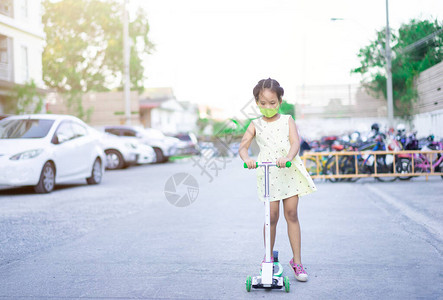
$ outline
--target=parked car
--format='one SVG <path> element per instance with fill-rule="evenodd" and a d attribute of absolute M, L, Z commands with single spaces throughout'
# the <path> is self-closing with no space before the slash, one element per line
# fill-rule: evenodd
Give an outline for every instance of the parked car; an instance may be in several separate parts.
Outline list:
<path fill-rule="evenodd" d="M 102 148 L 106 155 L 106 168 L 110 170 L 120 169 L 128 167 L 128 166 L 137 164 L 139 154 L 137 148 L 137 141 L 132 138 L 118 137 L 109 133 L 94 130 L 97 137 L 100 140 Z"/>
<path fill-rule="evenodd" d="M 195 155 L 199 154 L 198 145 L 198 140 L 195 134 L 191 132 L 182 132 L 184 133 L 179 133 L 174 135 L 173 137 L 178 138 L 180 141 L 177 148 L 177 155 Z"/>
<path fill-rule="evenodd" d="M 141 127 L 120 125 L 121 126 L 105 126 L 104 131 L 118 136 L 135 137 L 139 139 L 145 144 L 151 146 L 154 150 L 156 154 L 156 161 L 158 163 L 167 161 L 169 157 L 175 155 L 177 151 L 177 147 L 179 140 L 175 138 L 165 136 L 160 130 L 148 128 L 149 129 L 145 129 Z"/>
<path fill-rule="evenodd" d="M 138 157 L 137 164 L 143 164 L 154 163 L 157 161 L 157 157 L 153 147 L 147 145 L 140 142 L 138 142 L 137 145 Z"/>
<path fill-rule="evenodd" d="M 207 158 L 218 157 L 220 156 L 220 152 L 217 148 L 213 142 L 201 142 L 199 143 L 200 155 L 203 156 Z"/>
<path fill-rule="evenodd" d="M 13 186 L 34 186 L 34 190 L 38 193 L 49 193 L 54 189 L 55 185 L 63 182 L 81 179 L 86 179 L 88 184 L 97 184 L 101 182 L 104 171 L 105 161 L 105 155 L 96 136 L 92 132 L 92 128 L 77 118 L 69 115 L 36 114 L 32 115 L 11 116 L 0 121 L 0 185 Z"/>

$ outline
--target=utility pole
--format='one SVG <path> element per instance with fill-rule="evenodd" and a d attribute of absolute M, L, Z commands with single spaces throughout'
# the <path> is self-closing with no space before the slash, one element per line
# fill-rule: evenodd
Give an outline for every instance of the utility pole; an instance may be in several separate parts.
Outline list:
<path fill-rule="evenodd" d="M 124 0 L 123 3 L 123 50 L 124 68 L 123 72 L 124 84 L 124 93 L 125 107 L 126 125 L 131 125 L 131 112 L 130 89 L 130 85 L 129 62 L 129 39 L 128 18 L 127 5 L 129 0 Z"/>
<path fill-rule="evenodd" d="M 388 0 L 386 0 L 386 40 L 385 51 L 384 55 L 386 60 L 386 64 L 387 86 L 387 99 L 388 127 L 394 127 L 394 114 L 393 97 L 392 74 L 392 69 L 390 39 L 389 14 L 388 5 Z M 331 18 L 330 21 L 342 21 L 348 19 L 340 18 Z M 363 26 L 355 20 L 349 19 L 355 22 L 361 26 Z"/>
<path fill-rule="evenodd" d="M 386 0 L 386 43 L 385 52 L 386 62 L 387 84 L 387 99 L 388 121 L 388 126 L 389 128 L 394 126 L 394 121 L 393 102 L 393 98 L 392 75 L 391 51 L 390 44 L 390 36 L 389 19 L 388 4 L 388 0 Z"/>

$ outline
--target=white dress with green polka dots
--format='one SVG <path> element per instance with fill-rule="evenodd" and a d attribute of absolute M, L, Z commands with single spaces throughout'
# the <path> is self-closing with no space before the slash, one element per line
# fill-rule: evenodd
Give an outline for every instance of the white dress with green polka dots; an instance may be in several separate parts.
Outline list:
<path fill-rule="evenodd" d="M 278 201 L 296 195 L 301 196 L 309 194 L 316 191 L 316 187 L 312 179 L 306 169 L 298 153 L 293 160 L 290 168 L 285 168 L 269 167 L 270 201 Z M 267 122 L 261 117 L 252 121 L 255 127 L 257 144 L 259 145 L 260 151 L 257 160 L 259 162 L 276 162 L 278 158 L 285 157 L 288 153 L 290 148 L 289 135 L 289 122 L 290 115 L 280 115 L 278 120 L 271 122 Z M 264 168 L 260 166 L 257 170 L 257 187 L 259 199 L 264 202 Z"/>

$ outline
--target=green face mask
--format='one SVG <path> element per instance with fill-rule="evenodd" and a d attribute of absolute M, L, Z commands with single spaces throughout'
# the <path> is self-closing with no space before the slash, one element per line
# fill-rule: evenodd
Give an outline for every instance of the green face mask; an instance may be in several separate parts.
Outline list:
<path fill-rule="evenodd" d="M 268 118 L 270 118 L 277 114 L 279 109 L 279 106 L 276 107 L 278 108 L 265 108 L 259 107 L 261 113 Z"/>

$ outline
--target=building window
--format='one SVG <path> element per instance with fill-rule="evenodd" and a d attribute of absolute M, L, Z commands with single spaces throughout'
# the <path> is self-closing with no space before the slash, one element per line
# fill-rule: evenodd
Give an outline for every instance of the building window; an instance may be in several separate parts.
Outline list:
<path fill-rule="evenodd" d="M 20 6 L 21 15 L 23 19 L 27 19 L 28 17 L 28 0 L 22 0 Z"/>
<path fill-rule="evenodd" d="M 10 56 L 12 52 L 9 46 L 11 44 L 8 37 L 1 35 L 0 36 L 0 79 L 10 81 L 12 80 L 11 75 L 11 66 L 12 68 Z"/>
<path fill-rule="evenodd" d="M 22 74 L 22 78 L 24 82 L 28 81 L 29 79 L 29 75 L 28 56 L 28 48 L 25 46 L 21 46 L 21 51 L 22 67 L 22 71 L 21 69 Z"/>
<path fill-rule="evenodd" d="M 7 37 L 2 35 L 0 35 L 0 63 L 5 64 L 9 63 L 8 62 L 8 46 Z"/>
<path fill-rule="evenodd" d="M 2 14 L 12 18 L 13 16 L 13 0 L 1 0 L 0 3 L 0 14 Z"/>

